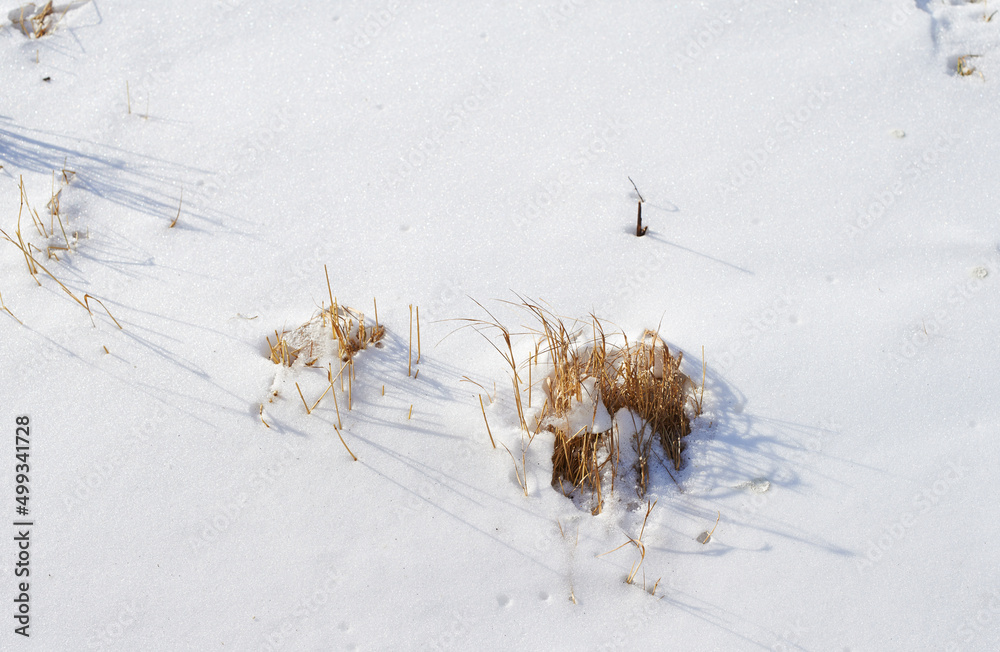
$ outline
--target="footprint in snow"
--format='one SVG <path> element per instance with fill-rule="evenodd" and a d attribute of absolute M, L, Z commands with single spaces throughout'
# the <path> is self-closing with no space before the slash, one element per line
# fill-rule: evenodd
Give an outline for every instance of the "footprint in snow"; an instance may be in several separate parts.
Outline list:
<path fill-rule="evenodd" d="M 754 478 L 754 479 L 740 483 L 733 488 L 759 494 L 767 492 L 771 486 L 770 481 L 765 478 Z"/>

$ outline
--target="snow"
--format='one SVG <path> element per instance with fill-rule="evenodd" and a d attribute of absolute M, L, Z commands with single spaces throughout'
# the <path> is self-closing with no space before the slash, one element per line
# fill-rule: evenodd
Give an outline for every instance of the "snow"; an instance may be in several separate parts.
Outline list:
<path fill-rule="evenodd" d="M 15 417 L 31 420 L 30 639 L 19 636 L 10 610 L 0 637 L 2 649 L 623 649 L 992 650 L 1000 646 L 1000 578 L 996 558 L 1000 406 L 996 336 L 1000 258 L 995 186 L 1000 27 L 988 4 L 937 0 L 825 3 L 729 0 L 677 3 L 574 1 L 528 3 L 199 1 L 183 5 L 100 0 L 73 6 L 42 38 L 29 38 L 8 21 L 0 31 L 0 229 L 15 236 L 22 178 L 27 197 L 45 223 L 53 188 L 72 246 L 48 259 L 44 247 L 64 242 L 58 225 L 43 238 L 24 213 L 20 230 L 41 264 L 93 309 L 92 317 L 43 272 L 34 281 L 17 246 L 0 239 L 0 365 L 3 513 L 15 521 Z M 645 498 L 619 486 L 599 516 L 550 487 L 552 434 L 541 430 L 520 461 L 522 442 L 509 368 L 490 342 L 459 319 L 487 319 L 474 298 L 511 330 L 518 365 L 534 350 L 518 296 L 540 301 L 569 321 L 594 313 L 634 340 L 654 328 L 699 379 L 702 346 L 707 364 L 704 414 L 695 420 L 677 482 L 659 466 Z M 316 368 L 282 368 L 269 361 L 266 337 L 307 324 L 328 301 L 324 264 L 337 300 L 386 326 L 384 345 L 357 353 L 349 411 L 339 390 L 307 415 L 294 382 L 311 405 L 325 389 L 332 350 Z M 17 527 L 9 524 L 0 551 L 0 597 L 16 598 Z M 421 359 L 410 353 L 410 306 L 420 307 Z M 646 237 L 635 238 L 636 196 L 629 175 L 643 196 Z M 639 531 L 647 551 L 635 584 L 624 583 L 639 554 Z M 632 418 L 604 413 L 627 432 Z"/>

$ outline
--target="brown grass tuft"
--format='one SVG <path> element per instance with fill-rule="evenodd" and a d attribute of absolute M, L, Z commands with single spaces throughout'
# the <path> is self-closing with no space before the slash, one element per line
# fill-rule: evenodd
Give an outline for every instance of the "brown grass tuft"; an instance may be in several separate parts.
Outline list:
<path fill-rule="evenodd" d="M 91 299 L 101 305 L 118 328 L 123 328 L 101 300 L 86 293 L 82 300 L 78 297 L 35 257 L 35 253 L 46 253 L 46 260 L 60 260 L 55 251 L 72 252 L 78 236 L 74 233 L 74 240 L 70 241 L 66 232 L 61 213 L 61 196 L 62 188 L 56 189 L 56 176 L 53 170 L 52 179 L 52 195 L 46 206 L 50 214 L 50 223 L 48 230 L 37 211 L 31 208 L 22 176 L 19 181 L 20 203 L 16 228 L 13 237 L 0 228 L 0 236 L 12 244 L 20 250 L 24 258 L 28 272 L 40 287 L 42 282 L 37 278 L 41 271 L 51 278 L 66 294 L 87 311 L 93 321 L 93 312 L 89 303 Z M 57 219 L 64 244 L 46 244 L 44 250 L 27 240 L 21 229 L 22 217 L 26 211 L 41 237 L 50 240 L 56 237 L 55 226 Z M 65 168 L 65 163 L 61 173 L 65 184 L 69 184 L 74 172 Z M 5 306 L 1 306 L 7 313 L 11 313 Z"/>
<path fill-rule="evenodd" d="M 535 326 L 530 329 L 538 340 L 527 361 L 530 393 L 535 363 L 548 367 L 540 382 L 546 396 L 546 404 L 537 420 L 536 434 L 541 426 L 554 434 L 552 485 L 567 495 L 587 489 L 593 498 L 592 514 L 601 513 L 606 481 L 610 480 L 612 492 L 619 474 L 624 472 L 619 436 L 614 428 L 598 429 L 598 411 L 613 416 L 626 408 L 636 421 L 634 434 L 626 443 L 634 454 L 635 490 L 640 498 L 646 494 L 650 475 L 649 462 L 655 457 L 679 471 L 683 463 L 684 439 L 691 431 L 690 415 L 700 415 L 704 390 L 704 365 L 700 396 L 693 382 L 681 370 L 683 356 L 679 351 L 673 354 L 655 331 L 646 330 L 638 342 L 630 343 L 625 333 L 621 333 L 621 345 L 610 343 L 603 322 L 592 314 L 589 324 L 572 330 L 563 320 L 538 304 L 522 300 L 519 306 L 534 316 Z M 474 327 L 498 328 L 506 346 L 492 345 L 510 365 L 515 401 L 523 431 L 529 432 L 520 398 L 522 388 L 509 331 L 490 314 L 491 320 L 468 320 Z"/>
<path fill-rule="evenodd" d="M 25 5 L 21 7 L 19 14 L 11 17 L 12 24 L 17 25 L 25 36 L 36 38 L 40 38 L 50 33 L 69 10 L 78 7 L 81 3 L 68 3 L 61 14 L 56 14 L 52 0 L 50 0 L 38 10 L 34 11 L 34 5 Z"/>
<path fill-rule="evenodd" d="M 684 407 L 695 398 L 689 393 L 691 380 L 679 370 L 683 355 L 679 352 L 673 357 L 666 344 L 652 331 L 646 330 L 639 344 L 615 351 L 609 364 L 604 365 L 599 381 L 601 396 L 611 414 L 625 407 L 639 415 L 658 439 L 666 455 L 673 461 L 675 471 L 681 468 L 682 438 L 691 433 L 690 421 Z M 647 452 L 640 449 L 640 456 Z"/>
<path fill-rule="evenodd" d="M 331 308 L 324 307 L 308 321 L 292 331 L 284 330 L 274 332 L 275 340 L 273 344 L 268 335 L 269 358 L 273 363 L 291 367 L 304 355 L 305 366 L 313 366 L 321 356 L 331 352 L 331 348 L 335 343 L 337 355 L 344 364 L 350 364 L 356 354 L 372 345 L 378 347 L 385 334 L 385 327 L 380 325 L 372 327 L 366 325 L 364 314 L 345 306 L 339 306 L 335 302 Z"/>
<path fill-rule="evenodd" d="M 553 469 L 552 482 L 554 487 L 561 488 L 568 482 L 575 491 L 587 485 L 592 491 L 595 505 L 592 509 L 592 514 L 599 514 L 603 506 L 602 488 L 601 480 L 606 466 L 613 462 L 614 456 L 607 453 L 613 448 L 611 432 L 597 433 L 582 429 L 569 438 L 564 430 L 553 428 L 555 435 L 552 458 Z"/>
<path fill-rule="evenodd" d="M 557 419 L 565 416 L 576 404 L 583 403 L 586 383 L 590 380 L 595 395 L 588 398 L 593 402 L 594 418 L 601 403 L 611 416 L 626 408 L 641 420 L 631 441 L 635 454 L 636 493 L 645 496 L 648 487 L 650 459 L 654 456 L 655 443 L 673 463 L 674 470 L 679 470 L 682 464 L 683 438 L 691 432 L 690 419 L 686 410 L 690 402 L 696 414 L 700 413 L 701 401 L 692 395 L 693 383 L 681 372 L 682 354 L 672 355 L 667 346 L 654 331 L 646 330 L 638 342 L 631 345 L 623 332 L 624 346 L 610 345 L 602 322 L 591 314 L 590 340 L 581 342 L 577 334 L 571 334 L 563 322 L 536 304 L 523 303 L 538 319 L 552 369 L 544 383 Z M 556 436 L 553 454 L 553 485 L 560 488 L 567 479 L 576 490 L 586 486 L 594 494 L 595 513 L 600 510 L 602 499 L 601 477 L 607 467 L 613 485 L 620 471 L 621 459 L 619 444 L 611 431 L 596 432 L 589 428 L 581 429 L 571 435 L 558 422 L 549 426 Z"/>

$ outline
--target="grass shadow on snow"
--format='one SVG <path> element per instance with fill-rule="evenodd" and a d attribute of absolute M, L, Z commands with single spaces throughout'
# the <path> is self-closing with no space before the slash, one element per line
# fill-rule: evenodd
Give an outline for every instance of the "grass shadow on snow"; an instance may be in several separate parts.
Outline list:
<path fill-rule="evenodd" d="M 811 532 L 785 519 L 779 509 L 768 504 L 778 492 L 806 493 L 810 489 L 804 477 L 814 473 L 826 474 L 832 460 L 816 443 L 831 433 L 830 429 L 758 414 L 748 408 L 746 396 L 727 382 L 723 375 L 709 367 L 706 378 L 706 410 L 701 423 L 688 438 L 688 466 L 682 471 L 678 481 L 685 499 L 671 502 L 671 507 L 686 518 L 707 522 L 713 521 L 717 510 L 721 512 L 724 528 L 747 528 L 825 550 L 836 555 L 852 555 L 850 551 L 832 541 L 825 532 Z M 710 544 L 694 553 L 677 548 L 662 548 L 673 554 L 724 554 L 741 548 L 725 543 L 726 537 L 715 537 Z M 765 546 L 741 549 L 765 552 L 769 548 Z"/>
<path fill-rule="evenodd" d="M 164 220 L 166 225 L 177 214 L 179 203 L 183 208 L 183 219 L 176 226 L 197 230 L 197 223 L 218 227 L 223 225 L 222 215 L 199 204 L 197 195 L 189 191 L 180 203 L 181 189 L 190 185 L 190 178 L 210 175 L 211 171 L 91 141 L 36 129 L 15 126 L 4 120 L 7 124 L 0 127 L 0 161 L 4 172 L 14 175 L 23 170 L 44 175 L 67 168 L 77 172 L 72 185 L 86 190 L 98 197 L 129 209 Z M 231 228 L 232 217 L 226 216 L 226 225 Z"/>

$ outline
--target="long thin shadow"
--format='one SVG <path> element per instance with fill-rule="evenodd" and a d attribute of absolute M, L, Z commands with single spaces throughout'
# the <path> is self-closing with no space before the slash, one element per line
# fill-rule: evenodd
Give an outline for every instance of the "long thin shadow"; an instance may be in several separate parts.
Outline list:
<path fill-rule="evenodd" d="M 0 161 L 6 164 L 3 171 L 22 169 L 37 173 L 48 174 L 66 167 L 77 172 L 74 184 L 102 198 L 125 207 L 159 218 L 172 217 L 176 214 L 187 175 L 211 175 L 212 171 L 79 138 L 10 125 L 10 118 L 5 118 L 8 125 L 0 129 Z M 197 202 L 183 202 L 185 216 L 217 226 L 222 224 L 221 213 L 198 208 Z M 57 141 L 71 142 L 75 145 L 61 144 Z"/>
<path fill-rule="evenodd" d="M 755 639 L 735 629 L 738 621 L 742 621 L 745 627 L 757 629 L 760 624 L 754 621 L 749 621 L 735 612 L 707 602 L 690 593 L 683 591 L 675 591 L 674 595 L 668 594 L 665 598 L 665 602 L 680 610 L 686 612 L 692 617 L 697 618 L 710 625 L 727 631 L 737 638 L 741 639 L 749 645 L 766 649 L 773 649 L 761 641 Z M 780 638 L 776 633 L 774 638 Z M 798 645 L 794 647 L 801 649 Z"/>
<path fill-rule="evenodd" d="M 937 34 L 938 20 L 931 9 L 930 4 L 931 0 L 916 0 L 915 4 L 918 9 L 928 14 L 930 21 L 929 30 L 931 39 L 936 51 L 939 45 Z"/>
<path fill-rule="evenodd" d="M 753 276 L 754 272 L 745 268 L 733 264 L 723 260 L 719 259 L 672 242 L 659 235 L 651 231 L 644 236 L 693 254 L 726 266 L 743 273 Z"/>
<path fill-rule="evenodd" d="M 647 202 L 643 202 L 644 206 L 655 209 L 665 212 L 679 212 L 679 207 L 671 202 L 668 202 L 669 206 L 666 206 Z"/>
<path fill-rule="evenodd" d="M 495 543 L 524 558 L 526 562 L 534 564 L 548 571 L 554 575 L 558 575 L 559 571 L 543 562 L 534 555 L 529 554 L 513 546 L 468 520 L 461 515 L 436 501 L 425 497 L 421 495 L 411 487 L 404 484 L 387 473 L 367 462 L 360 462 L 365 466 L 388 482 L 398 487 L 403 491 L 416 497 L 429 506 Z M 379 450 L 383 453 L 408 467 L 415 473 L 434 481 L 439 481 L 433 475 L 418 467 L 415 461 L 372 440 L 354 433 L 354 437 Z M 452 491 L 466 500 L 478 504 L 475 500 L 457 491 L 452 487 L 448 487 Z M 420 466 L 427 466 L 420 462 Z"/>

